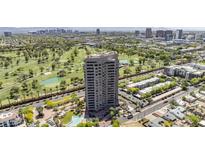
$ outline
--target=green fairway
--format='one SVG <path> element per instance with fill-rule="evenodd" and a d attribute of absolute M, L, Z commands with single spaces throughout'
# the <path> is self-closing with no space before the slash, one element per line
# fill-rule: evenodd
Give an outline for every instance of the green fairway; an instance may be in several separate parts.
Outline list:
<path fill-rule="evenodd" d="M 164 66 L 164 62 L 170 54 L 162 50 L 158 51 L 140 48 L 138 48 L 139 41 L 130 39 L 126 40 L 119 38 L 102 37 L 101 39 L 108 42 L 99 47 L 93 47 L 81 44 L 86 40 L 86 37 L 82 37 L 77 41 L 64 39 L 63 37 L 45 36 L 26 36 L 20 35 L 13 38 L 22 43 L 22 46 L 11 47 L 7 46 L 0 46 L 1 53 L 0 58 L 0 82 L 2 82 L 2 88 L 0 88 L 0 99 L 2 104 L 6 104 L 25 99 L 54 92 L 71 88 L 84 84 L 83 79 L 84 79 L 83 70 L 84 60 L 87 55 L 110 51 L 114 50 L 119 52 L 119 61 L 123 63 L 127 63 L 127 66 L 120 67 L 119 72 L 120 76 L 137 73 L 148 70 Z M 126 46 L 126 42 L 134 46 L 127 48 Z M 158 56 L 160 53 L 164 54 L 162 58 Z M 96 39 L 92 35 L 89 39 Z"/>

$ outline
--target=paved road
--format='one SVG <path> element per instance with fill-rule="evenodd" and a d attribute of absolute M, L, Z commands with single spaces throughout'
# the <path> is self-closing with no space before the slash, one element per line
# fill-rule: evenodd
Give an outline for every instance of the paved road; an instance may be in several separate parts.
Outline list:
<path fill-rule="evenodd" d="M 132 113 L 133 115 L 135 113 L 135 109 L 137 106 L 131 102 L 124 98 L 120 96 L 118 97 L 123 101 L 121 102 L 125 102 L 126 103 L 128 107 L 127 111 Z"/>
<path fill-rule="evenodd" d="M 131 76 L 133 77 L 128 77 L 124 79 L 120 79 L 120 81 L 121 81 L 133 78 L 142 76 L 150 74 L 151 74 L 155 73 L 153 74 L 159 74 L 164 72 L 164 68 L 160 68 L 162 69 L 158 68 L 161 70 L 157 70 L 147 71 L 149 72 L 145 71 L 147 72 L 142 72 L 138 74 Z"/>
<path fill-rule="evenodd" d="M 125 92 L 121 90 L 118 91 L 119 95 L 120 95 L 128 100 L 129 100 L 135 104 L 138 105 L 142 103 L 143 102 L 139 99 L 135 97 L 130 94 L 128 94 Z"/>
<path fill-rule="evenodd" d="M 55 97 L 53 97 L 49 99 L 45 99 L 38 101 L 37 101 L 30 103 L 22 105 L 17 106 L 12 108 L 8 108 L 0 111 L 0 113 L 7 111 L 18 111 L 20 108 L 25 107 L 31 105 L 35 106 L 33 107 L 43 106 L 45 101 L 47 100 L 51 100 L 53 101 L 62 99 L 64 96 L 71 94 L 70 92 L 69 94 L 65 94 L 59 95 Z M 79 97 L 83 97 L 85 96 L 85 92 L 84 90 L 80 90 L 80 91 L 75 92 Z"/>

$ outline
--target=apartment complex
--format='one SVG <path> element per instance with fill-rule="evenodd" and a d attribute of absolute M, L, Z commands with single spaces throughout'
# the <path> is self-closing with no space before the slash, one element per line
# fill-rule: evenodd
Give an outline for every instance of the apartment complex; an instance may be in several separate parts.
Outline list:
<path fill-rule="evenodd" d="M 149 86 L 153 86 L 151 85 L 159 83 L 160 79 L 158 77 L 155 77 L 145 80 L 135 83 L 130 84 L 126 87 L 131 88 L 136 87 L 141 89 L 144 88 L 148 87 Z"/>
<path fill-rule="evenodd" d="M 156 84 L 156 85 L 149 87 L 146 88 L 139 91 L 139 94 L 142 95 L 150 92 L 154 89 L 161 87 L 165 85 L 167 85 L 171 83 L 171 81 L 167 81 L 165 82 Z"/>
<path fill-rule="evenodd" d="M 89 116 L 100 116 L 104 115 L 109 108 L 112 107 L 118 106 L 118 81 L 119 71 L 118 73 L 119 65 L 118 56 L 116 52 L 111 52 L 107 53 L 88 56 L 85 60 L 84 70 L 86 93 L 85 91 L 86 103 L 86 109 L 88 113 Z"/>
<path fill-rule="evenodd" d="M 205 75 L 205 66 L 197 64 L 186 64 L 188 65 L 184 65 L 178 66 L 180 65 L 170 66 L 165 68 L 165 74 L 166 74 L 170 76 L 178 76 L 188 79 L 196 78 L 197 77 L 201 77 Z"/>

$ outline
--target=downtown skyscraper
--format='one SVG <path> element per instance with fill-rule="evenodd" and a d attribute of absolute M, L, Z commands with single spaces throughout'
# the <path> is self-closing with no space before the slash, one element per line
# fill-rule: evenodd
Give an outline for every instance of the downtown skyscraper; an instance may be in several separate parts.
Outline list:
<path fill-rule="evenodd" d="M 152 29 L 150 28 L 146 28 L 145 35 L 146 38 L 152 38 Z"/>

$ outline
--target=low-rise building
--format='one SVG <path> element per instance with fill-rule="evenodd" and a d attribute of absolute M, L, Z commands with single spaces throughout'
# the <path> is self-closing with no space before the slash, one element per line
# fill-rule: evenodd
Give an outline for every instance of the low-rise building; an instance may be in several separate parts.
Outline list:
<path fill-rule="evenodd" d="M 176 99 L 178 100 L 175 100 L 178 105 L 180 106 L 184 106 L 188 103 L 187 102 L 180 99 Z"/>
<path fill-rule="evenodd" d="M 192 103 L 196 101 L 198 99 L 190 95 L 186 95 L 188 96 L 185 96 L 185 100 L 190 103 Z"/>
<path fill-rule="evenodd" d="M 187 110 L 183 107 L 179 106 L 175 109 L 178 110 L 183 113 Z"/>
<path fill-rule="evenodd" d="M 183 120 L 185 118 L 185 114 L 184 114 L 177 108 L 175 109 L 170 110 L 170 113 L 177 117 L 178 119 Z"/>
<path fill-rule="evenodd" d="M 187 48 L 185 49 L 181 49 L 180 51 L 181 53 L 190 52 L 203 50 L 203 47 L 201 46 L 197 47 L 196 48 L 194 47 Z"/>
<path fill-rule="evenodd" d="M 164 119 L 170 121 L 174 121 L 178 119 L 174 116 L 174 115 L 169 112 L 167 113 L 163 116 Z"/>
<path fill-rule="evenodd" d="M 149 87 L 147 86 L 152 86 L 154 84 L 159 83 L 160 79 L 158 77 L 155 77 L 145 80 L 135 83 L 130 84 L 126 87 L 131 88 L 136 87 L 141 89 L 144 88 Z"/>
<path fill-rule="evenodd" d="M 192 63 L 189 64 L 189 65 L 194 68 L 201 70 L 205 70 L 205 65 L 198 64 Z"/>
<path fill-rule="evenodd" d="M 205 101 L 205 96 L 204 95 L 199 93 L 200 92 L 196 92 L 195 94 L 196 98 L 197 98 L 202 101 Z"/>
<path fill-rule="evenodd" d="M 147 126 L 150 127 L 161 127 L 162 125 L 165 121 L 165 120 L 159 117 L 155 119 L 148 122 Z"/>
<path fill-rule="evenodd" d="M 13 127 L 17 126 L 21 124 L 23 120 L 22 119 L 18 114 L 12 112 L 8 112 L 6 113 L 1 113 L 0 116 L 0 127 Z"/>
<path fill-rule="evenodd" d="M 176 39 L 175 38 L 174 43 L 179 44 L 184 44 L 186 41 L 183 39 Z"/>
<path fill-rule="evenodd" d="M 205 95 L 205 91 L 200 91 L 200 94 Z"/>
<path fill-rule="evenodd" d="M 196 106 L 198 107 L 193 107 L 192 113 L 195 115 L 197 115 L 201 117 L 204 117 L 205 115 L 204 109 L 200 106 L 201 107 Z M 198 104 L 200 103 L 199 101 Z"/>
<path fill-rule="evenodd" d="M 194 67 L 192 63 L 192 67 L 191 65 L 179 65 L 181 66 L 177 65 L 173 66 L 165 67 L 165 70 L 164 71 L 166 75 L 171 76 L 177 76 L 182 77 L 186 79 L 190 79 L 204 76 L 205 75 L 205 71 L 200 69 L 197 68 L 199 67 Z"/>
<path fill-rule="evenodd" d="M 171 83 L 171 81 L 167 81 L 165 82 L 156 84 L 156 85 L 149 87 L 146 88 L 139 91 L 140 96 L 141 95 L 151 92 L 153 89 L 158 88 Z"/>
<path fill-rule="evenodd" d="M 159 101 L 163 99 L 171 96 L 174 95 L 182 90 L 182 88 L 180 87 L 176 87 L 176 88 L 169 91 L 160 95 L 153 98 L 152 97 L 152 101 L 153 103 Z"/>
<path fill-rule="evenodd" d="M 199 124 L 201 127 L 205 127 L 205 120 L 201 120 L 199 123 Z"/>

